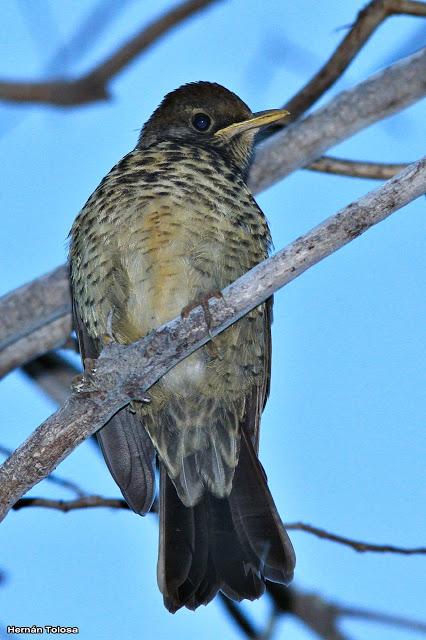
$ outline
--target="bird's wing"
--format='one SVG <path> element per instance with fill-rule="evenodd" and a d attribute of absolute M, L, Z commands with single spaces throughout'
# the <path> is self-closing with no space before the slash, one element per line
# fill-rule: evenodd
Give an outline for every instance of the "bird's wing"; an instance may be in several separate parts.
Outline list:
<path fill-rule="evenodd" d="M 264 328 L 264 374 L 260 383 L 253 386 L 247 396 L 244 415 L 241 423 L 241 427 L 250 438 L 257 454 L 259 445 L 259 435 L 260 419 L 267 400 L 269 395 L 270 388 L 271 368 L 271 333 L 272 317 L 273 297 L 270 297 L 264 304 L 263 322 Z"/>
<path fill-rule="evenodd" d="M 134 511 L 143 515 L 150 510 L 155 496 L 155 451 L 151 441 L 143 425 L 137 415 L 126 407 L 117 412 L 97 433 L 97 438 L 107 464 L 112 475 L 128 504 Z M 76 304 L 73 299 L 73 322 L 79 344 L 83 362 L 88 358 L 96 358 L 101 350 L 99 342 L 90 336 L 82 320 Z"/>

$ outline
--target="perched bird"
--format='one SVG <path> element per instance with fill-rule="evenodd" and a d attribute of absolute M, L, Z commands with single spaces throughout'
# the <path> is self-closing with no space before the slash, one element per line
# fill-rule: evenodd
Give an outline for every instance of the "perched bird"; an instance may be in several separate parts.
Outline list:
<path fill-rule="evenodd" d="M 287 115 L 282 109 L 253 113 L 238 96 L 216 83 L 199 82 L 187 84 L 167 95 L 144 126 L 135 149 L 125 156 L 102 181 L 78 216 L 71 230 L 70 265 L 74 320 L 83 359 L 98 357 L 106 336 L 124 345 L 132 342 L 220 290 L 268 256 L 271 240 L 266 220 L 245 183 L 257 130 Z M 265 579 L 286 584 L 292 579 L 295 562 L 294 551 L 272 499 L 263 468 L 257 458 L 260 417 L 268 395 L 270 378 L 272 302 L 271 298 L 173 368 L 149 390 L 150 403 L 133 403 L 118 412 L 97 434 L 107 465 L 132 510 L 145 515 L 154 500 L 155 465 L 158 458 L 160 482 L 158 582 L 167 608 L 173 612 L 183 606 L 193 609 L 210 601 L 220 590 L 234 600 L 258 598 L 265 590 Z"/>

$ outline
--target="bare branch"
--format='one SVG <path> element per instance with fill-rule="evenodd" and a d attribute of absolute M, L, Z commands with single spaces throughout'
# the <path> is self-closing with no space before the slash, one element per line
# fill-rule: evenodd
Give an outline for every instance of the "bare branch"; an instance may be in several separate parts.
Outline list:
<path fill-rule="evenodd" d="M 258 148 L 250 175 L 250 185 L 253 192 L 258 192 L 295 170 L 308 165 L 330 147 L 364 127 L 406 106 L 426 93 L 426 48 L 418 53 L 396 64 L 351 90 L 339 95 L 322 109 L 274 136 Z M 71 324 L 67 271 L 64 265 L 40 279 L 28 284 L 0 299 L 0 376 L 45 352 L 56 348 L 67 339 Z"/>
<path fill-rule="evenodd" d="M 371 179 L 384 180 L 389 179 L 404 169 L 409 163 L 381 163 L 349 160 L 330 156 L 323 156 L 312 163 L 306 168 L 312 171 L 322 172 L 327 173 L 345 176 Z"/>
<path fill-rule="evenodd" d="M 421 555 L 426 554 L 426 547 L 408 548 L 385 544 L 373 544 L 347 538 L 324 530 L 302 522 L 285 523 L 286 530 L 298 530 L 310 533 L 320 538 L 329 540 L 350 547 L 359 552 L 388 552 L 403 555 Z M 105 507 L 121 509 L 129 509 L 124 499 L 106 498 L 99 496 L 89 496 L 83 494 L 80 499 L 74 500 L 58 500 L 42 498 L 23 498 L 17 501 L 13 508 L 15 510 L 19 510 L 26 507 L 37 507 L 54 509 L 66 512 L 78 509 L 96 507 Z"/>
<path fill-rule="evenodd" d="M 396 112 L 418 100 L 426 94 L 426 47 L 418 52 L 396 63 L 349 90 L 341 93 L 320 109 L 298 122 L 277 133 L 259 146 L 256 151 L 255 160 L 250 173 L 249 187 L 258 191 L 264 189 L 295 170 L 308 165 L 322 155 L 325 151 L 369 125 Z"/>
<path fill-rule="evenodd" d="M 295 94 L 286 104 L 293 120 L 297 119 L 313 105 L 341 76 L 377 28 L 387 17 L 398 14 L 402 14 L 426 17 L 426 3 L 409 0 L 372 0 L 365 8 L 360 11 L 355 22 L 343 40 L 323 66 L 300 91 Z"/>
<path fill-rule="evenodd" d="M 307 269 L 363 233 L 369 228 L 426 191 L 426 158 L 412 165 L 383 185 L 345 208 L 267 260 L 258 265 L 224 290 L 222 299 L 213 299 L 210 304 L 212 323 L 210 333 L 205 325 L 204 313 L 200 307 L 194 309 L 186 319 L 177 318 L 133 344 L 126 346 L 113 343 L 105 348 L 91 370 L 90 363 L 85 364 L 89 370 L 76 393 L 70 397 L 62 408 L 42 424 L 0 468 L 0 519 L 4 518 L 10 508 L 27 491 L 55 468 L 59 462 L 86 438 L 103 426 L 114 413 L 134 399 L 142 401 L 144 392 L 172 367 L 233 323 Z"/>
<path fill-rule="evenodd" d="M 386 544 L 374 544 L 356 540 L 335 534 L 303 522 L 296 522 L 294 523 L 286 523 L 286 529 L 291 530 L 299 530 L 308 532 L 320 538 L 329 540 L 350 547 L 358 552 L 386 552 L 404 555 L 421 555 L 426 554 L 426 547 L 416 547 L 412 548 L 402 547 Z"/>
<path fill-rule="evenodd" d="M 0 299 L 0 377 L 12 369 L 47 351 L 62 346 L 71 330 L 71 318 L 70 314 L 71 306 L 68 279 L 68 267 L 64 265 L 8 294 Z"/>
<path fill-rule="evenodd" d="M 105 100 L 110 97 L 108 84 L 121 70 L 163 36 L 190 16 L 205 8 L 217 0 L 188 0 L 167 12 L 143 29 L 119 48 L 111 55 L 89 72 L 80 78 L 68 81 L 22 82 L 0 81 L 0 100 L 12 102 L 43 103 L 59 106 L 73 106 L 100 100 Z"/>
<path fill-rule="evenodd" d="M 45 479 L 51 483 L 66 489 L 78 496 L 81 497 L 85 495 L 85 492 L 74 482 L 56 475 L 57 474 L 49 474 Z M 4 445 L 0 445 L 0 453 L 8 457 L 13 453 L 13 450 L 3 446 Z"/>
<path fill-rule="evenodd" d="M 73 378 L 81 372 L 72 365 L 67 362 L 64 358 L 54 353 L 49 353 L 33 360 L 23 366 L 22 370 L 44 393 L 60 406 L 65 402 L 71 393 L 71 385 Z"/>
<path fill-rule="evenodd" d="M 267 582 L 267 590 L 279 612 L 286 614 L 293 614 L 306 624 L 314 633 L 325 640 L 349 640 L 338 628 L 339 621 L 345 617 L 353 617 L 403 628 L 416 632 L 426 633 L 426 624 L 422 622 L 403 617 L 386 614 L 366 609 L 350 607 L 329 601 L 317 594 L 302 591 L 293 587 L 288 588 L 278 584 Z"/>
<path fill-rule="evenodd" d="M 246 637 L 253 640 L 257 640 L 260 636 L 260 631 L 257 631 L 253 624 L 245 613 L 241 608 L 241 607 L 231 600 L 221 592 L 219 592 L 220 599 L 224 607 L 239 629 Z"/>
<path fill-rule="evenodd" d="M 312 631 L 319 637 L 325 640 L 349 640 L 349 638 L 338 629 L 338 624 L 339 609 L 333 604 L 317 595 L 302 591 L 293 587 L 289 588 L 275 583 L 267 582 L 267 590 L 279 612 L 285 614 L 292 614 L 300 620 Z"/>
<path fill-rule="evenodd" d="M 347 617 L 357 618 L 391 626 L 404 628 L 409 630 L 426 634 L 426 623 L 405 617 L 381 613 L 362 608 L 347 607 L 341 605 L 339 608 L 340 615 Z"/>
<path fill-rule="evenodd" d="M 66 513 L 70 511 L 86 508 L 105 507 L 118 509 L 131 510 L 123 499 L 117 498 L 108 498 L 92 495 L 88 496 L 82 495 L 80 498 L 72 500 L 61 500 L 42 498 L 20 498 L 13 507 L 15 511 L 28 507 L 36 507 L 47 508 L 61 511 Z"/>
<path fill-rule="evenodd" d="M 71 379 L 79 372 L 62 358 L 54 354 L 48 354 L 30 363 L 24 367 L 24 371 L 59 405 L 66 401 L 70 394 Z M 111 499 L 98 496 L 87 496 L 74 484 L 51 475 L 47 478 L 57 483 L 77 491 L 77 495 L 84 496 L 84 499 L 68 501 L 39 498 L 23 498 L 14 505 L 14 510 L 18 510 L 24 507 L 31 506 L 58 509 L 65 512 L 86 507 L 112 507 L 126 509 L 127 503 L 122 499 Z M 287 523 L 286 528 L 290 530 L 299 530 L 307 532 L 321 538 L 330 540 L 350 547 L 359 552 L 388 552 L 405 555 L 426 554 L 426 547 L 411 548 L 399 547 L 387 544 L 383 545 L 373 544 L 347 538 L 327 531 L 302 522 Z M 0 446 L 0 451 L 10 456 L 11 451 Z"/>

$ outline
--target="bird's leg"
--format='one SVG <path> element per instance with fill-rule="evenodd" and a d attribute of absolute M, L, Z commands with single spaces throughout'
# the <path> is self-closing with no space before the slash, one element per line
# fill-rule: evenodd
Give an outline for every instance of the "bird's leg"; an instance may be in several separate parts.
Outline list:
<path fill-rule="evenodd" d="M 212 319 L 209 307 L 209 300 L 212 298 L 223 299 L 223 295 L 219 289 L 215 289 L 207 292 L 201 295 L 192 301 L 182 309 L 181 314 L 182 319 L 186 319 L 188 317 L 192 310 L 199 306 L 203 309 L 205 321 L 210 335 Z"/>

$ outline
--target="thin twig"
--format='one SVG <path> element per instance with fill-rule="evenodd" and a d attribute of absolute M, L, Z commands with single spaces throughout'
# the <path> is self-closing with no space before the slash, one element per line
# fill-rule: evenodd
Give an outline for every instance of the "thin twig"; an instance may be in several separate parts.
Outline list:
<path fill-rule="evenodd" d="M 308 170 L 345 176 L 370 179 L 385 180 L 389 179 L 404 169 L 409 163 L 387 163 L 360 161 L 349 160 L 330 156 L 323 156 L 306 167 Z"/>
<path fill-rule="evenodd" d="M 297 119 L 304 113 L 338 80 L 367 41 L 380 24 L 388 17 L 397 14 L 402 14 L 415 16 L 426 17 L 426 3 L 409 0 L 372 0 L 365 8 L 360 11 L 355 22 L 340 44 L 334 51 L 330 58 L 302 89 L 297 92 L 286 104 L 293 120 Z"/>
<path fill-rule="evenodd" d="M 409 555 L 421 555 L 426 554 L 426 547 L 416 547 L 412 548 L 402 547 L 386 544 L 374 544 L 356 540 L 335 534 L 303 522 L 287 523 L 285 529 L 292 530 L 299 530 L 311 533 L 320 538 L 340 543 L 353 549 L 358 552 L 379 552 L 383 553 L 387 552 L 396 554 Z"/>
<path fill-rule="evenodd" d="M 0 100 L 12 102 L 20 102 L 52 104 L 58 106 L 73 106 L 100 100 L 107 100 L 110 96 L 108 85 L 113 78 L 125 67 L 164 35 L 191 16 L 217 1 L 218 0 L 187 0 L 155 20 L 121 46 L 101 63 L 80 78 L 68 81 L 24 82 L 0 81 Z"/>
<path fill-rule="evenodd" d="M 4 518 L 9 510 L 28 490 L 52 471 L 80 443 L 98 430 L 120 409 L 133 400 L 143 400 L 145 392 L 172 367 L 272 295 L 276 291 L 321 260 L 354 239 L 404 205 L 426 192 L 426 159 L 425 157 L 359 200 L 352 203 L 288 246 L 260 264 L 222 291 L 221 299 L 213 299 L 210 305 L 211 319 L 210 332 L 206 326 L 204 313 L 199 306 L 186 318 L 178 317 L 140 340 L 128 346 L 113 343 L 106 346 L 97 360 L 90 363 L 86 361 L 87 373 L 63 407 L 41 425 L 0 468 L 0 519 Z"/>
<path fill-rule="evenodd" d="M 66 75 L 69 65 L 78 63 L 80 59 L 84 58 L 98 43 L 101 36 L 106 32 L 112 21 L 116 20 L 126 7 L 126 4 L 131 0 L 120 0 L 120 2 L 113 0 L 106 2 L 103 0 L 97 0 L 96 4 L 91 8 L 89 13 L 83 17 L 81 22 L 67 40 L 60 45 L 44 67 L 44 73 L 47 77 L 51 77 L 56 74 Z"/>
<path fill-rule="evenodd" d="M 279 617 L 279 613 L 276 607 L 272 606 L 267 619 L 264 630 L 258 635 L 258 640 L 271 640 L 274 635 L 276 630 Z"/>
<path fill-rule="evenodd" d="M 362 128 L 405 107 L 426 94 L 426 48 L 378 74 L 349 91 L 344 92 L 332 100 L 325 107 L 274 136 L 258 148 L 250 174 L 250 187 L 254 192 L 258 192 L 295 170 L 308 165 L 328 149 Z M 67 266 L 62 266 L 47 275 L 12 292 L 0 299 L 0 377 L 17 367 L 45 352 L 56 348 L 65 342 L 71 329 L 70 301 Z"/>
<path fill-rule="evenodd" d="M 286 530 L 298 530 L 310 533 L 320 538 L 329 540 L 350 547 L 359 552 L 390 552 L 395 554 L 408 555 L 419 555 L 426 554 L 426 547 L 409 548 L 396 546 L 387 544 L 383 545 L 373 544 L 344 537 L 313 526 L 302 522 L 285 523 Z M 37 507 L 54 509 L 66 512 L 78 509 L 96 507 L 104 507 L 122 509 L 129 509 L 124 499 L 106 498 L 99 496 L 91 496 L 83 495 L 80 499 L 74 500 L 58 500 L 42 498 L 21 498 L 13 507 L 14 510 L 19 510 L 26 507 Z"/>
<path fill-rule="evenodd" d="M 219 594 L 220 600 L 228 613 L 243 634 L 248 638 L 252 640 L 256 640 L 260 637 L 260 633 L 256 629 L 240 606 L 228 598 L 221 592 Z"/>
<path fill-rule="evenodd" d="M 111 508 L 129 510 L 127 503 L 123 499 L 117 498 L 108 498 L 92 495 L 88 496 L 84 496 L 73 500 L 61 500 L 42 498 L 21 498 L 13 507 L 15 511 L 28 507 L 38 507 L 58 510 L 66 513 L 75 510 L 86 508 L 106 507 Z"/>
<path fill-rule="evenodd" d="M 356 618 L 393 626 L 407 629 L 415 632 L 426 633 L 426 623 L 401 616 L 381 613 L 362 608 L 348 607 L 340 605 L 339 610 L 341 616 Z"/>

